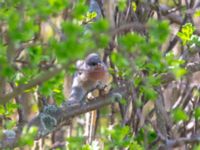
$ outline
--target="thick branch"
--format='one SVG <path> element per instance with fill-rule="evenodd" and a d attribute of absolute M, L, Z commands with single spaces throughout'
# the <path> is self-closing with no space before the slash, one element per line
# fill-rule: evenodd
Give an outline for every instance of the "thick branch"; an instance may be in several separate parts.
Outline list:
<path fill-rule="evenodd" d="M 142 24 L 138 22 L 132 22 L 134 23 L 125 24 L 119 27 L 112 30 L 111 32 L 111 36 L 116 36 L 118 34 L 126 32 L 132 30 L 140 33 L 141 32 L 145 30 L 147 28 L 146 25 Z"/>
<path fill-rule="evenodd" d="M 165 141 L 166 143 L 167 148 L 171 148 L 183 145 L 184 144 L 188 144 L 199 143 L 200 141 L 200 136 L 198 135 L 199 136 L 191 137 L 182 137 L 177 139 L 171 140 L 167 140 Z"/>
<path fill-rule="evenodd" d="M 71 118 L 84 113 L 103 107 L 121 99 L 121 94 L 124 94 L 125 92 L 124 88 L 120 88 L 112 91 L 108 94 L 104 96 L 99 97 L 92 101 L 83 103 L 82 104 L 78 101 L 71 102 L 67 101 L 63 103 L 62 107 L 58 107 L 54 105 L 48 105 L 44 107 L 43 111 L 39 113 L 39 115 L 32 119 L 28 124 L 29 127 L 34 126 L 38 127 L 38 131 L 36 139 L 38 139 L 44 137 L 50 133 L 51 133 L 63 125 L 70 122 Z M 10 131 L 14 133 L 13 134 L 14 138 L 10 139 L 9 139 L 9 143 L 5 141 L 7 141 L 8 139 L 7 138 L 3 139 L 0 143 L 0 148 L 10 147 L 14 147 L 18 145 L 16 144 L 19 139 L 21 135 L 21 133 L 16 133 L 18 132 Z"/>
<path fill-rule="evenodd" d="M 50 115 L 56 119 L 57 123 L 54 125 L 57 126 L 53 128 L 49 128 L 48 132 L 47 130 L 44 130 L 44 124 L 41 122 L 43 121 L 41 117 L 41 115 L 39 115 L 30 122 L 29 126 L 31 126 L 35 125 L 39 128 L 38 137 L 39 138 L 40 138 L 48 134 L 56 129 L 59 125 L 67 122 L 68 123 L 72 117 L 97 109 L 110 104 L 114 102 L 113 100 L 118 100 L 122 97 L 121 96 L 119 93 L 115 93 L 119 91 L 120 93 L 123 91 L 116 90 L 114 91 L 109 93 L 108 95 L 99 97 L 94 100 L 90 102 L 81 103 L 78 101 L 71 102 L 73 101 L 69 101 L 64 102 L 61 108 L 56 108 L 58 109 L 54 112 L 50 112 L 51 110 L 49 109 L 47 113 L 45 111 L 44 114 L 46 115 Z M 40 120 L 38 123 L 38 119 Z M 47 128 L 46 126 L 45 129 Z M 49 124 L 48 125 L 49 127 Z"/>

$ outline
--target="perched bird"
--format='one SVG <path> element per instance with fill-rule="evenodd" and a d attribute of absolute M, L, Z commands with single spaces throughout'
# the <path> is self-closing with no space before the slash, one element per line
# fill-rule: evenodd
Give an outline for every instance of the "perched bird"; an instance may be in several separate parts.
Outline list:
<path fill-rule="evenodd" d="M 78 60 L 76 64 L 77 70 L 77 71 L 74 76 L 72 84 L 71 92 L 69 97 L 69 101 L 80 101 L 84 100 L 85 97 L 86 99 L 87 94 L 96 88 L 98 89 L 102 89 L 108 85 L 109 83 L 110 78 L 110 74 L 108 73 L 108 69 L 97 53 L 92 53 L 88 55 L 85 60 Z"/>
<path fill-rule="evenodd" d="M 107 66 L 104 63 L 100 58 L 100 56 L 96 53 L 91 53 L 84 59 L 86 60 L 78 60 L 76 63 L 77 71 L 74 76 L 72 81 L 71 90 L 70 94 L 69 95 L 68 101 L 75 102 L 80 102 L 80 105 L 86 99 L 87 99 L 89 95 L 95 98 L 99 96 L 99 90 L 105 92 L 103 93 L 108 93 L 110 83 L 112 79 L 111 75 L 109 74 Z M 97 110 L 92 111 L 85 114 L 86 119 L 85 122 L 85 136 L 87 136 L 88 137 L 87 142 L 90 143 L 95 136 L 95 132 L 97 127 Z"/>

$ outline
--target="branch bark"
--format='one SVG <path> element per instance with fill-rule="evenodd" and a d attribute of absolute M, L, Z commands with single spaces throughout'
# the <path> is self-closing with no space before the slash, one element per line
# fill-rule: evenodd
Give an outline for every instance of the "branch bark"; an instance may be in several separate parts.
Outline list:
<path fill-rule="evenodd" d="M 5 95 L 1 96 L 0 95 L 1 102 L 0 100 L 0 105 L 3 105 L 10 101 L 11 99 L 21 94 L 26 90 L 38 85 L 39 85 L 45 81 L 46 81 L 58 74 L 66 68 L 67 68 L 68 64 L 63 64 L 65 65 L 58 65 L 55 67 L 51 69 L 50 70 L 40 74 L 39 76 L 30 81 L 26 84 L 22 84 L 17 87 L 13 89 L 13 91 Z"/>
<path fill-rule="evenodd" d="M 187 72 L 186 76 L 189 76 L 193 73 L 200 71 L 200 62 L 196 62 L 192 63 L 188 63 L 185 68 L 188 72 Z M 172 74 L 174 73 L 168 72 L 166 73 L 164 73 L 160 74 L 162 84 L 165 86 L 166 85 L 172 81 L 176 79 L 174 75 Z"/>
<path fill-rule="evenodd" d="M 167 140 L 165 141 L 166 143 L 167 148 L 172 148 L 180 146 L 187 143 L 187 144 L 198 143 L 200 142 L 200 135 L 192 137 L 182 137 L 177 139 L 171 140 Z"/>
<path fill-rule="evenodd" d="M 126 92 L 124 88 L 120 88 L 112 91 L 108 94 L 104 96 L 99 97 L 92 101 L 81 104 L 79 101 L 65 101 L 61 107 L 58 107 L 54 105 L 49 105 L 45 106 L 42 112 L 41 112 L 27 124 L 29 128 L 33 126 L 34 126 L 38 128 L 36 139 L 39 139 L 44 137 L 50 133 L 51 133 L 65 124 L 70 122 L 71 119 L 76 116 L 90 111 L 98 109 L 105 106 L 113 103 L 121 99 L 121 93 L 123 96 Z M 11 130 L 12 135 L 12 139 L 8 137 L 7 133 L 4 137 L 6 137 L 2 139 L 0 143 L 0 149 L 8 147 L 12 148 L 17 146 L 17 143 L 21 136 L 22 136 L 20 131 L 20 133 L 16 131 Z M 8 139 L 9 138 L 9 143 L 8 141 L 7 143 Z"/>
<path fill-rule="evenodd" d="M 159 7 L 159 11 L 160 10 L 162 15 L 171 21 L 172 23 L 179 24 L 179 25 L 182 24 L 183 20 L 183 18 L 179 15 L 175 14 L 177 13 L 172 12 L 171 14 L 170 10 L 172 9 L 165 5 L 160 5 Z M 188 10 L 188 12 L 185 12 L 189 14 L 196 12 L 192 10 Z M 200 30 L 197 29 L 195 32 L 197 35 L 200 35 Z M 156 10 L 155 9 L 157 8 L 152 6 L 152 9 Z"/>

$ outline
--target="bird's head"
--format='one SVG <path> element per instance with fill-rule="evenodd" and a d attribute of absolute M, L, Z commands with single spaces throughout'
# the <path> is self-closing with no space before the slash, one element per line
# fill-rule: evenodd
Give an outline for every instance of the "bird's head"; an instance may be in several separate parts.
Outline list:
<path fill-rule="evenodd" d="M 93 67 L 98 67 L 96 66 L 101 65 L 102 62 L 99 55 L 96 53 L 92 53 L 90 54 L 86 57 L 85 62 L 88 66 Z"/>

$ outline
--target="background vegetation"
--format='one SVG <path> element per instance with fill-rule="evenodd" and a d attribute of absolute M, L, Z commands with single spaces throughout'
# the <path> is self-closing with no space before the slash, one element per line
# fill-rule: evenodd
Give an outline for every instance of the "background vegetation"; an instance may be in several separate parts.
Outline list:
<path fill-rule="evenodd" d="M 11 149 L 15 147 L 19 149 L 81 149 L 86 150 L 95 149 L 130 149 L 134 150 L 149 149 L 168 149 L 172 148 L 185 149 L 200 149 L 199 141 L 200 137 L 199 119 L 200 115 L 200 95 L 199 91 L 200 75 L 200 27 L 200 2 L 196 0 L 96 0 L 45 0 L 41 1 L 21 0 L 0 0 L 0 140 L 0 149 Z M 75 120 L 71 125 L 56 123 L 61 121 L 53 119 L 56 129 L 48 130 L 40 127 L 41 135 L 35 140 L 38 128 L 31 127 L 27 132 L 27 126 L 38 113 L 48 113 L 47 107 L 56 112 L 67 98 L 67 89 L 64 83 L 76 70 L 74 65 L 76 60 L 82 59 L 91 52 L 97 52 L 101 54 L 103 60 L 108 66 L 113 79 L 110 91 L 117 90 L 122 95 L 122 99 L 100 109 L 97 104 L 98 114 L 96 135 L 89 143 L 84 133 L 84 129 L 87 123 L 84 115 L 75 116 Z M 52 123 L 51 117 L 46 120 Z M 102 101 L 107 99 L 101 97 Z"/>

